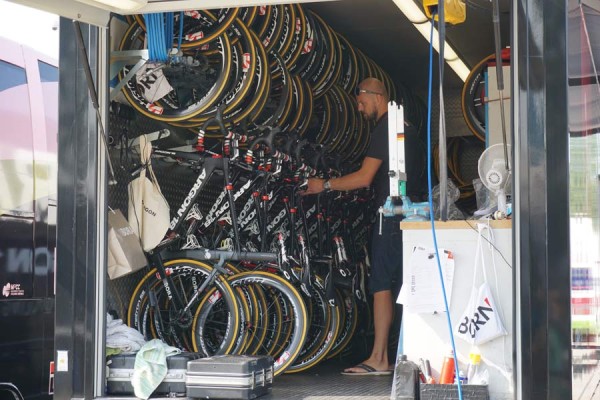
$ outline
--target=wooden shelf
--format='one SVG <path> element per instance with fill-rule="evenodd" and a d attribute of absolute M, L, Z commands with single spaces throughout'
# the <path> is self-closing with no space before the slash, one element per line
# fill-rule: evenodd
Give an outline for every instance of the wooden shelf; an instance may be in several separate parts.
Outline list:
<path fill-rule="evenodd" d="M 477 229 L 477 223 L 489 224 L 493 229 L 512 229 L 512 220 L 508 219 L 506 220 L 455 220 L 443 222 L 441 221 L 435 221 L 435 229 Z M 401 230 L 418 230 L 431 229 L 431 225 L 430 221 L 402 221 L 400 225 Z"/>

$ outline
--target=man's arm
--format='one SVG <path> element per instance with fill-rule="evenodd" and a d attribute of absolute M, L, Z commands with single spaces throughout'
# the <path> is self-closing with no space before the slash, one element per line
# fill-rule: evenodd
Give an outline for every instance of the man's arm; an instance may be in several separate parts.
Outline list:
<path fill-rule="evenodd" d="M 370 186 L 378 169 L 382 165 L 382 160 L 370 157 L 365 157 L 359 170 L 341 177 L 339 178 L 334 178 L 329 180 L 332 190 L 346 191 Z M 308 187 L 304 194 L 316 194 L 322 192 L 323 188 L 324 179 L 316 178 L 310 178 L 308 181 Z"/>

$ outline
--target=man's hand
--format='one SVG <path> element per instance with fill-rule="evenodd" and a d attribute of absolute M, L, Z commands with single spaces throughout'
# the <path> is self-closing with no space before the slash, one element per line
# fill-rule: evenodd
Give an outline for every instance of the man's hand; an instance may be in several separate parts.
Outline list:
<path fill-rule="evenodd" d="M 324 179 L 316 178 L 309 178 L 307 181 L 307 189 L 300 194 L 304 195 L 308 195 L 321 193 L 324 190 L 323 185 L 325 180 Z"/>

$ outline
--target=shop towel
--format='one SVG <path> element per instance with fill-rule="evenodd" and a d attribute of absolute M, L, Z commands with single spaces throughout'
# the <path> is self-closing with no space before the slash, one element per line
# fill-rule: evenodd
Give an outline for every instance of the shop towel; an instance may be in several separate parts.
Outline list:
<path fill-rule="evenodd" d="M 106 346 L 109 348 L 118 349 L 122 352 L 129 353 L 137 352 L 146 342 L 143 336 L 139 331 L 124 324 L 121 319 L 115 319 L 109 314 L 107 314 L 106 337 Z"/>
<path fill-rule="evenodd" d="M 144 399 L 148 399 L 165 377 L 168 371 L 167 362 L 166 360 L 168 356 L 179 354 L 181 350 L 170 346 L 158 339 L 153 339 L 145 344 L 136 355 L 132 380 L 132 384 L 135 396 Z"/>

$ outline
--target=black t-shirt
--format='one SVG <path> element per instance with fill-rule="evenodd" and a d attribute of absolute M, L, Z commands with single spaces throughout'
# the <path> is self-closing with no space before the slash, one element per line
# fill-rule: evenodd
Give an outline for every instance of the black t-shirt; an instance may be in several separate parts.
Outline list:
<path fill-rule="evenodd" d="M 375 192 L 377 207 L 383 206 L 390 192 L 389 187 L 389 155 L 388 132 L 388 116 L 386 112 L 378 121 L 371 133 L 371 137 L 369 147 L 365 156 L 381 160 L 383 160 L 373 180 L 373 185 Z"/>

